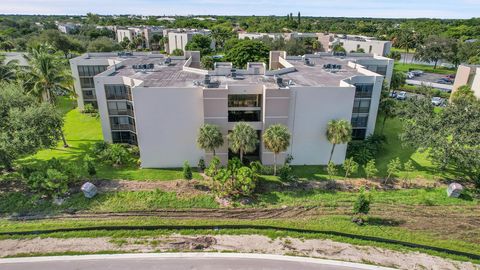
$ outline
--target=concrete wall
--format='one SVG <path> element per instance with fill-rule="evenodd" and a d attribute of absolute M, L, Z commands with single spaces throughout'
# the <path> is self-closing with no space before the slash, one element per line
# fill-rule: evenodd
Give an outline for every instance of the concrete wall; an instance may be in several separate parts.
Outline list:
<path fill-rule="evenodd" d="M 310 165 L 327 164 L 332 146 L 327 139 L 326 132 L 328 122 L 333 119 L 344 119 L 348 121 L 351 119 L 355 88 L 353 87 L 292 87 L 291 96 L 289 120 L 289 125 L 292 135 L 292 143 L 289 152 L 294 158 L 292 164 L 299 165 Z M 336 145 L 333 160 L 334 163 L 339 164 L 343 162 L 345 157 L 347 145 Z"/>
<path fill-rule="evenodd" d="M 132 90 L 137 130 L 137 134 L 141 158 L 141 164 L 143 168 L 166 167 L 181 167 L 186 159 L 188 160 L 191 166 L 196 166 L 200 158 L 204 156 L 204 151 L 198 148 L 196 142 L 198 130 L 204 122 L 203 105 L 203 96 L 201 88 L 151 88 L 137 87 Z"/>
<path fill-rule="evenodd" d="M 480 67 L 476 66 L 474 66 L 460 65 L 458 68 L 453 86 L 453 90 L 451 91 L 455 92 L 460 86 L 466 85 L 470 86 L 472 90 L 477 98 L 480 98 Z"/>
<path fill-rule="evenodd" d="M 221 130 L 224 137 L 224 142 L 225 142 L 223 146 L 215 150 L 217 158 L 218 156 L 224 165 L 228 160 L 228 145 L 227 141 L 228 127 L 228 89 L 204 89 L 203 92 L 204 121 L 206 123 L 217 125 Z M 213 152 L 205 152 L 205 161 L 208 163 L 213 156 Z"/>
<path fill-rule="evenodd" d="M 347 52 L 354 51 L 358 50 L 357 49 L 357 48 L 361 48 L 367 53 L 375 54 L 385 56 L 390 52 L 391 46 L 391 42 L 387 41 L 370 40 L 364 41 L 362 41 L 343 39 L 338 40 L 343 44 L 343 46 Z"/>

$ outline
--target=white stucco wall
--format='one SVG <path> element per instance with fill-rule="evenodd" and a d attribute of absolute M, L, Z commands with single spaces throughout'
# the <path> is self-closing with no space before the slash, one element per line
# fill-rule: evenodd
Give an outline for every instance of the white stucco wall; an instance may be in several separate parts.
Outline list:
<path fill-rule="evenodd" d="M 201 88 L 153 88 L 135 87 L 132 91 L 137 129 L 137 135 L 140 151 L 142 168 L 181 167 L 186 159 L 188 160 L 191 166 L 196 166 L 200 158 L 204 156 L 204 151 L 198 148 L 196 144 L 196 139 L 198 130 L 204 121 L 203 108 L 203 94 Z"/>
<path fill-rule="evenodd" d="M 290 106 L 289 125 L 292 135 L 291 146 L 289 150 L 290 154 L 294 157 L 292 164 L 299 165 L 310 165 L 327 164 L 332 146 L 328 141 L 326 135 L 326 131 L 328 122 L 333 119 L 340 119 L 351 120 L 353 102 L 355 91 L 355 87 L 293 87 L 292 90 Z M 339 164 L 343 162 L 345 157 L 347 145 L 337 145 L 332 159 L 334 163 Z"/>

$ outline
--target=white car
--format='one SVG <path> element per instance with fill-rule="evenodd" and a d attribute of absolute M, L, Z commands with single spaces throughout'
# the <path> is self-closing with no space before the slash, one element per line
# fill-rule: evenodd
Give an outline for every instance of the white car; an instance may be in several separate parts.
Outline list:
<path fill-rule="evenodd" d="M 420 76 L 424 74 L 424 71 L 420 70 L 414 70 L 409 72 L 411 73 L 415 76 Z"/>
<path fill-rule="evenodd" d="M 431 99 L 432 105 L 437 106 L 442 106 L 444 103 L 444 99 L 439 97 L 434 97 Z"/>
<path fill-rule="evenodd" d="M 411 72 L 408 72 L 406 75 L 408 79 L 413 79 L 415 76 L 416 75 Z"/>
<path fill-rule="evenodd" d="M 407 97 L 407 93 L 404 91 L 402 91 L 398 93 L 396 97 L 397 100 L 405 100 Z"/>

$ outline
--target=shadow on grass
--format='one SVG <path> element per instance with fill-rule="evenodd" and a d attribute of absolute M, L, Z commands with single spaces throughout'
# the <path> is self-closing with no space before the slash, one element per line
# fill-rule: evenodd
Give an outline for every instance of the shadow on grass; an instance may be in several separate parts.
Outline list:
<path fill-rule="evenodd" d="M 368 225 L 384 226 L 388 226 L 395 227 L 405 224 L 405 221 L 403 220 L 398 220 L 390 218 L 371 217 L 369 217 L 368 220 Z"/>

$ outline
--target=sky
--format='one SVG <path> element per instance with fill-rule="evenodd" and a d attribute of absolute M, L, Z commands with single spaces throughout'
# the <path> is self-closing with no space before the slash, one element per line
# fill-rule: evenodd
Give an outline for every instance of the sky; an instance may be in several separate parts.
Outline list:
<path fill-rule="evenodd" d="M 55 14 L 83 15 L 89 12 L 108 15 L 117 14 L 166 15 L 274 15 L 283 16 L 291 12 L 295 14 L 299 11 L 304 16 L 352 17 L 401 18 L 465 18 L 480 17 L 480 0 L 294 0 L 164 0 L 0 0 L 0 14 L 44 14 L 48 15 Z"/>

